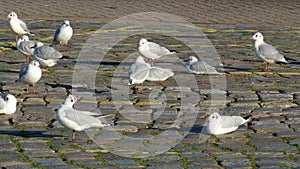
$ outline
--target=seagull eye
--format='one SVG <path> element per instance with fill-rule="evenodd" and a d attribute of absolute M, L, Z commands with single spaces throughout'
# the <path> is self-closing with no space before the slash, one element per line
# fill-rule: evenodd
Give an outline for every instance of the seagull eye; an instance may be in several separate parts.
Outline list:
<path fill-rule="evenodd" d="M 71 102 L 74 102 L 73 98 L 72 100 L 71 98 Z"/>
<path fill-rule="evenodd" d="M 5 97 L 5 100 L 8 101 L 10 99 L 7 97 Z"/>

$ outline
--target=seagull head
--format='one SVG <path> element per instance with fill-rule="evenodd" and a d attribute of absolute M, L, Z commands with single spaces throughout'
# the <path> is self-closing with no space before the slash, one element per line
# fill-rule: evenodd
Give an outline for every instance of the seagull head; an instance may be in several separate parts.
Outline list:
<path fill-rule="evenodd" d="M 262 33 L 258 32 L 256 33 L 252 36 L 252 38 L 253 40 L 258 41 L 263 41 L 263 37 Z"/>
<path fill-rule="evenodd" d="M 189 56 L 188 61 L 187 59 L 187 64 L 191 65 L 192 64 L 199 61 L 198 60 L 195 56 Z"/>
<path fill-rule="evenodd" d="M 29 65 L 30 66 L 39 67 L 40 65 L 38 61 L 34 60 L 30 62 Z"/>
<path fill-rule="evenodd" d="M 7 18 L 11 19 L 12 18 L 18 18 L 16 13 L 14 12 L 12 12 L 8 14 Z"/>
<path fill-rule="evenodd" d="M 220 115 L 216 112 L 215 112 L 211 114 L 210 115 L 208 119 L 210 121 L 219 120 L 220 119 Z"/>
<path fill-rule="evenodd" d="M 143 39 L 140 39 L 139 43 L 139 47 L 146 45 L 148 42 L 146 39 L 142 38 Z"/>
<path fill-rule="evenodd" d="M 22 41 L 29 41 L 29 37 L 27 35 L 23 35 L 18 38 Z"/>
<path fill-rule="evenodd" d="M 77 98 L 74 96 L 70 94 L 70 96 L 69 94 L 64 103 L 64 105 L 72 108 L 75 102 L 77 102 Z"/>
<path fill-rule="evenodd" d="M 70 26 L 70 24 L 69 20 L 64 20 L 62 24 L 66 26 Z"/>
<path fill-rule="evenodd" d="M 16 97 L 10 94 L 9 94 L 4 97 L 4 101 L 9 104 L 14 104 L 14 106 L 17 102 L 16 98 L 14 98 Z"/>

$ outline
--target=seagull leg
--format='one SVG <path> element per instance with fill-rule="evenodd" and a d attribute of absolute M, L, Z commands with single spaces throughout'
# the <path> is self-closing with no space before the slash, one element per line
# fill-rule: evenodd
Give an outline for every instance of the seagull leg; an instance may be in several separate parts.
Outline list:
<path fill-rule="evenodd" d="M 72 137 L 71 142 L 74 143 L 75 142 L 75 138 L 76 132 L 74 129 L 72 132 Z"/>
<path fill-rule="evenodd" d="M 26 65 L 30 64 L 29 63 L 29 58 L 26 54 Z"/>
<path fill-rule="evenodd" d="M 18 40 L 18 34 L 16 34 L 16 43 Z"/>
<path fill-rule="evenodd" d="M 144 94 L 144 86 L 142 82 L 141 87 L 141 94 Z"/>
<path fill-rule="evenodd" d="M 34 88 L 34 84 L 32 84 L 32 94 L 36 94 L 36 92 Z"/>
<path fill-rule="evenodd" d="M 68 44 L 68 40 L 66 43 L 66 51 L 69 51 Z"/>
<path fill-rule="evenodd" d="M 266 62 L 264 64 L 264 72 L 268 72 L 268 64 L 270 63 Z"/>
<path fill-rule="evenodd" d="M 30 93 L 29 92 L 29 84 L 26 84 L 26 94 Z"/>

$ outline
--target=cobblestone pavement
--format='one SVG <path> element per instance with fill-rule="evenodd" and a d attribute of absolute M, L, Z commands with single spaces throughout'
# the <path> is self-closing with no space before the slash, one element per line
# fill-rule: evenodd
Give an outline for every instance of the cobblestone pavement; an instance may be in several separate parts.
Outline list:
<path fill-rule="evenodd" d="M 102 129 L 102 135 L 108 134 L 99 143 L 116 142 L 121 141 L 123 146 L 132 147 L 132 142 L 122 139 L 126 136 L 137 138 L 155 137 L 168 130 L 178 130 L 174 124 L 179 117 L 189 113 L 196 116 L 194 124 L 190 131 L 178 144 L 162 154 L 145 158 L 135 157 L 131 151 L 120 152 L 123 156 L 116 155 L 113 148 L 106 148 L 100 147 L 84 132 L 78 132 L 76 143 L 69 143 L 71 131 L 59 125 L 55 120 L 55 110 L 70 92 L 86 93 L 83 86 L 72 86 L 72 79 L 77 58 L 86 42 L 103 24 L 97 22 L 107 22 L 118 17 L 135 11 L 139 6 L 131 8 L 121 8 L 123 4 L 103 2 L 100 6 L 105 9 L 103 13 L 94 9 L 89 11 L 85 4 L 82 13 L 70 13 L 71 24 L 74 29 L 74 35 L 70 43 L 70 51 L 63 54 L 72 58 L 59 61 L 57 65 L 51 68 L 47 76 L 44 71 L 42 79 L 36 85 L 37 94 L 25 94 L 25 85 L 17 82 L 19 70 L 25 61 L 25 56 L 21 55 L 15 48 L 14 36 L 7 28 L 6 23 L 0 22 L 0 92 L 5 93 L 12 93 L 17 97 L 18 103 L 17 112 L 13 115 L 1 115 L 0 126 L 0 167 L 5 168 L 300 168 L 299 154 L 300 134 L 299 104 L 300 100 L 300 71 L 299 67 L 300 49 L 299 40 L 300 36 L 299 15 L 296 10 L 299 6 L 299 1 L 287 1 L 287 3 L 273 4 L 267 4 L 262 8 L 269 8 L 276 13 L 276 9 L 287 8 L 291 10 L 281 10 L 275 16 L 271 15 L 264 18 L 269 22 L 260 21 L 239 11 L 239 20 L 230 20 L 230 16 L 222 18 L 232 10 L 221 10 L 223 6 L 218 6 L 212 9 L 220 9 L 214 19 L 207 19 L 200 10 L 193 14 L 193 10 L 186 10 L 183 14 L 196 23 L 195 19 L 203 17 L 208 20 L 195 25 L 204 32 L 215 47 L 221 59 L 226 76 L 226 85 L 223 90 L 212 91 L 211 87 L 215 85 L 211 78 L 219 78 L 215 76 L 200 75 L 194 76 L 185 73 L 182 60 L 194 52 L 176 39 L 155 34 L 145 34 L 144 37 L 157 42 L 177 52 L 178 60 L 166 65 L 171 56 L 158 60 L 155 64 L 172 68 L 176 64 L 175 74 L 183 74 L 186 78 L 195 77 L 198 87 L 187 87 L 183 89 L 187 93 L 198 93 L 200 102 L 190 104 L 198 111 L 190 113 L 180 107 L 181 101 L 187 98 L 192 94 L 181 95 L 175 77 L 161 83 L 145 82 L 145 95 L 139 94 L 129 94 L 129 101 L 125 101 L 120 97 L 112 97 L 112 93 L 125 94 L 129 91 L 118 91 L 118 85 L 126 81 L 127 67 L 133 60 L 126 60 L 128 56 L 136 51 L 137 43 L 141 35 L 131 36 L 121 41 L 110 50 L 105 57 L 97 72 L 93 100 L 86 96 L 74 107 L 85 110 L 99 110 L 105 114 L 113 114 L 113 119 L 106 119 L 113 122 L 113 128 L 120 132 L 122 136 L 114 136 L 110 130 Z M 223 115 L 238 115 L 245 116 L 251 114 L 252 121 L 246 126 L 242 126 L 235 132 L 220 136 L 202 136 L 202 130 L 208 111 L 218 108 Z M 39 16 L 32 16 L 30 11 L 18 9 L 22 19 L 28 18 L 28 25 L 37 36 L 31 39 L 41 41 L 46 44 L 50 44 L 56 27 L 60 24 L 64 12 L 52 10 Z M 264 33 L 266 41 L 272 44 L 288 58 L 289 64 L 271 64 L 269 73 L 262 72 L 263 62 L 253 54 L 251 36 L 256 30 Z M 134 106 L 141 110 L 152 110 L 146 113 L 133 112 L 125 116 L 119 112 L 130 106 Z M 252 9 L 252 3 L 240 8 L 234 1 L 229 1 L 227 6 L 239 10 Z M 1 1 L 0 9 L 3 3 L 9 4 L 5 10 L 0 10 L 1 16 L 6 16 L 14 2 Z M 173 137 L 167 135 L 153 144 L 162 145 L 167 144 Z M 179 5 L 183 7 L 173 11 L 180 14 L 184 8 L 191 6 L 192 0 L 185 4 L 175 3 L 171 6 Z M 208 5 L 194 5 L 193 9 L 209 9 L 216 1 Z M 167 102 L 154 101 L 148 98 L 149 94 L 158 100 L 162 97 L 167 97 Z M 166 7 L 166 12 L 173 9 L 165 3 L 156 9 Z M 190 35 L 191 40 L 201 38 L 195 35 Z M 159 108 L 163 103 L 166 107 L 163 112 Z M 147 10 L 157 7 L 153 2 Z M 139 28 L 130 28 L 121 31 L 132 31 Z M 131 121 L 135 116 L 143 121 Z M 96 19 L 92 17 L 94 12 L 99 13 Z M 118 69 L 120 76 L 113 76 Z M 146 141 L 142 141 L 143 145 L 151 145 Z M 236 26 L 226 26 L 222 24 L 232 24 Z M 281 19 L 281 17 L 289 17 L 292 19 Z M 36 9 L 45 11 L 45 7 Z M 109 15 L 111 11 L 115 12 L 113 16 Z M 59 4 L 56 9 L 63 8 Z M 80 22 L 88 18 L 88 22 Z M 77 1 L 83 4 L 87 1 Z M 268 23 L 263 26 L 259 23 Z M 54 3 L 49 2 L 50 6 Z"/>
<path fill-rule="evenodd" d="M 64 1 L 49 0 L 43 1 L 13 0 L 2 0 L 0 3 L 0 16 L 6 16 L 9 12 L 14 11 L 23 19 L 42 20 L 50 20 L 59 21 L 65 19 L 88 22 L 107 23 L 129 14 L 140 12 L 161 12 L 173 14 L 184 17 L 189 21 L 194 23 L 211 24 L 251 25 L 260 26 L 274 25 L 281 26 L 299 26 L 300 20 L 300 15 L 299 10 L 300 6 L 300 2 L 296 0 L 275 1 L 261 0 L 248 1 L 238 0 L 218 1 L 192 0 L 180 1 L 166 0 L 162 2 L 158 0 L 146 1 L 141 2 L 132 0 L 126 1 L 98 1 L 88 0 L 84 1 L 80 0 Z"/>

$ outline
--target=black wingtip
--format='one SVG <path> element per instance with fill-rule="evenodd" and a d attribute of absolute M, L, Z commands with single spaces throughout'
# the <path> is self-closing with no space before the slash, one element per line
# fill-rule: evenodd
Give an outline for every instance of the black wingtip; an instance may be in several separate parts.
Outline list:
<path fill-rule="evenodd" d="M 71 59 L 71 57 L 69 56 L 63 55 L 61 59 Z"/>
<path fill-rule="evenodd" d="M 248 115 L 243 117 L 246 121 L 247 120 L 253 115 L 251 114 Z"/>

